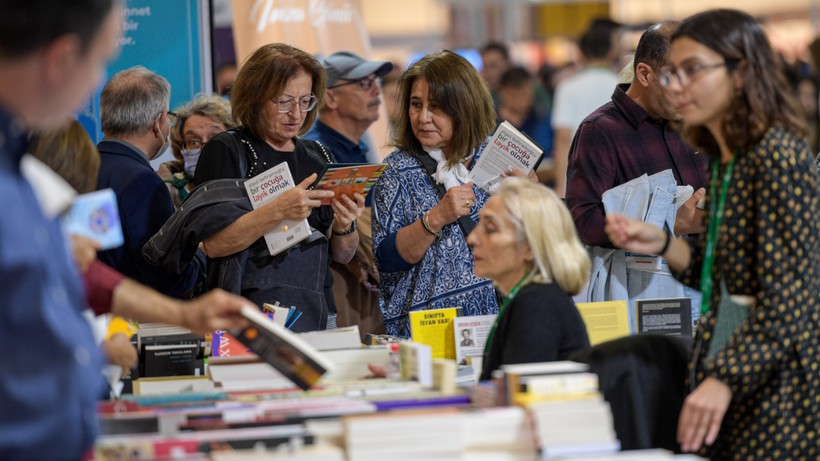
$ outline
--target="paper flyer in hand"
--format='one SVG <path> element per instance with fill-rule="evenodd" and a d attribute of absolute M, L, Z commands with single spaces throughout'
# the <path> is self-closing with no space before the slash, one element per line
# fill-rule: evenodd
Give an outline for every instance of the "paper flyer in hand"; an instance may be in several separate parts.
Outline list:
<path fill-rule="evenodd" d="M 343 195 L 347 195 L 352 198 L 354 193 L 358 193 L 366 197 L 381 175 L 388 165 L 383 163 L 369 164 L 365 163 L 359 164 L 350 164 L 339 163 L 335 164 L 327 164 L 321 175 L 312 188 L 318 190 L 330 190 L 334 192 L 334 196 L 337 200 Z M 323 199 L 322 205 L 330 205 L 330 199 Z"/>
<path fill-rule="evenodd" d="M 477 162 L 470 172 L 469 177 L 476 185 L 489 192 L 502 180 L 501 174 L 511 167 L 520 170 L 526 175 L 536 167 L 545 151 L 508 122 L 504 121 L 498 127 L 490 139 Z"/>
<path fill-rule="evenodd" d="M 121 246 L 124 242 L 118 209 L 116 195 L 112 189 L 105 189 L 76 196 L 71 206 L 62 218 L 66 233 L 83 235 L 99 243 L 101 250 L 107 250 Z"/>
<path fill-rule="evenodd" d="M 286 162 L 283 162 L 245 181 L 244 185 L 254 211 L 296 185 Z M 271 255 L 275 255 L 298 243 L 306 238 L 312 233 L 307 219 L 299 221 L 289 220 L 282 221 L 264 235 L 265 242 Z"/>

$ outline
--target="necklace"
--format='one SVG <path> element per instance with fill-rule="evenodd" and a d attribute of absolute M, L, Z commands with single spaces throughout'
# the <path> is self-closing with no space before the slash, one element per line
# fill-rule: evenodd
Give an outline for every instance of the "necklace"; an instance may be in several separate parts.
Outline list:
<path fill-rule="evenodd" d="M 265 161 L 261 161 L 262 170 L 258 172 L 258 167 L 260 163 L 259 157 L 251 143 L 243 137 L 240 141 L 247 146 L 253 158 L 253 162 L 250 169 L 249 168 L 248 177 L 253 177 L 259 172 L 267 170 L 267 165 Z"/>

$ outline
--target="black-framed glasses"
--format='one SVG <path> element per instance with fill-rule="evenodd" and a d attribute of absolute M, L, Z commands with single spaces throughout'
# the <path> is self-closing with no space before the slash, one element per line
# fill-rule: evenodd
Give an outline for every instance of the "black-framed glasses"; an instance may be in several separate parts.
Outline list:
<path fill-rule="evenodd" d="M 676 77 L 681 87 L 685 87 L 695 80 L 697 75 L 707 70 L 723 67 L 731 68 L 735 63 L 735 61 L 725 60 L 723 62 L 711 63 L 701 64 L 703 63 L 696 63 L 685 65 L 677 69 L 669 66 L 663 67 L 659 73 L 659 81 L 663 87 L 669 87 Z"/>
<path fill-rule="evenodd" d="M 355 80 L 347 81 L 346 82 L 337 84 L 327 88 L 329 89 L 333 89 L 349 85 L 358 84 L 359 88 L 363 91 L 370 91 L 373 87 L 374 84 L 381 88 L 381 79 L 376 76 L 371 76 Z"/>
<path fill-rule="evenodd" d="M 297 101 L 295 98 L 289 97 L 278 100 L 272 100 L 273 103 L 277 105 L 277 109 L 279 113 L 290 113 L 297 105 L 302 113 L 308 112 L 315 108 L 317 103 L 317 99 L 315 95 L 311 94 L 302 98 Z"/>
<path fill-rule="evenodd" d="M 178 120 L 180 116 L 179 115 L 179 114 L 172 111 L 166 111 L 166 113 L 170 118 L 172 122 L 174 122 Z"/>

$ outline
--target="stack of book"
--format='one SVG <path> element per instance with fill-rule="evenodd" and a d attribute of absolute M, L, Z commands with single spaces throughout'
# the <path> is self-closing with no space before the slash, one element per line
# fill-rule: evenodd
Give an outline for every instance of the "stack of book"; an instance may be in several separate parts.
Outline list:
<path fill-rule="evenodd" d="M 387 459 L 407 459 L 448 460 L 459 459 L 461 451 L 460 431 L 462 415 L 459 411 L 450 408 L 432 410 L 389 412 L 343 418 L 344 442 L 349 461 L 381 461 Z"/>
<path fill-rule="evenodd" d="M 464 411 L 461 423 L 462 460 L 501 461 L 530 461 L 536 459 L 536 453 L 535 436 L 529 416 L 522 407 L 497 407 L 495 408 L 477 409 Z"/>
<path fill-rule="evenodd" d="M 619 451 L 620 445 L 615 434 L 611 409 L 599 391 L 597 375 L 588 371 L 588 365 L 574 362 L 553 362 L 517 365 L 506 365 L 501 368 L 505 375 L 506 390 L 509 401 L 524 406 L 531 414 L 542 459 L 593 454 L 605 454 Z"/>

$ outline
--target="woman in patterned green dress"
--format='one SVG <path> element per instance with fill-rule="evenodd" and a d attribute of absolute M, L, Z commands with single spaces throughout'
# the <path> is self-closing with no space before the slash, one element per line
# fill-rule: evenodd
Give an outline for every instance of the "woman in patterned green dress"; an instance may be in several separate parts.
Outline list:
<path fill-rule="evenodd" d="M 686 19 L 672 38 L 669 65 L 657 75 L 678 110 L 687 139 L 711 155 L 709 185 L 704 215 L 708 230 L 693 247 L 657 228 L 614 215 L 607 217 L 607 233 L 616 245 L 638 252 L 663 255 L 682 282 L 703 290 L 705 311 L 697 330 L 690 379 L 693 390 L 684 403 L 678 425 L 678 439 L 684 451 L 697 451 L 713 459 L 818 459 L 820 455 L 820 329 L 818 263 L 820 240 L 818 178 L 805 138 L 807 130 L 763 30 L 751 16 L 735 10 L 711 10 Z"/>

